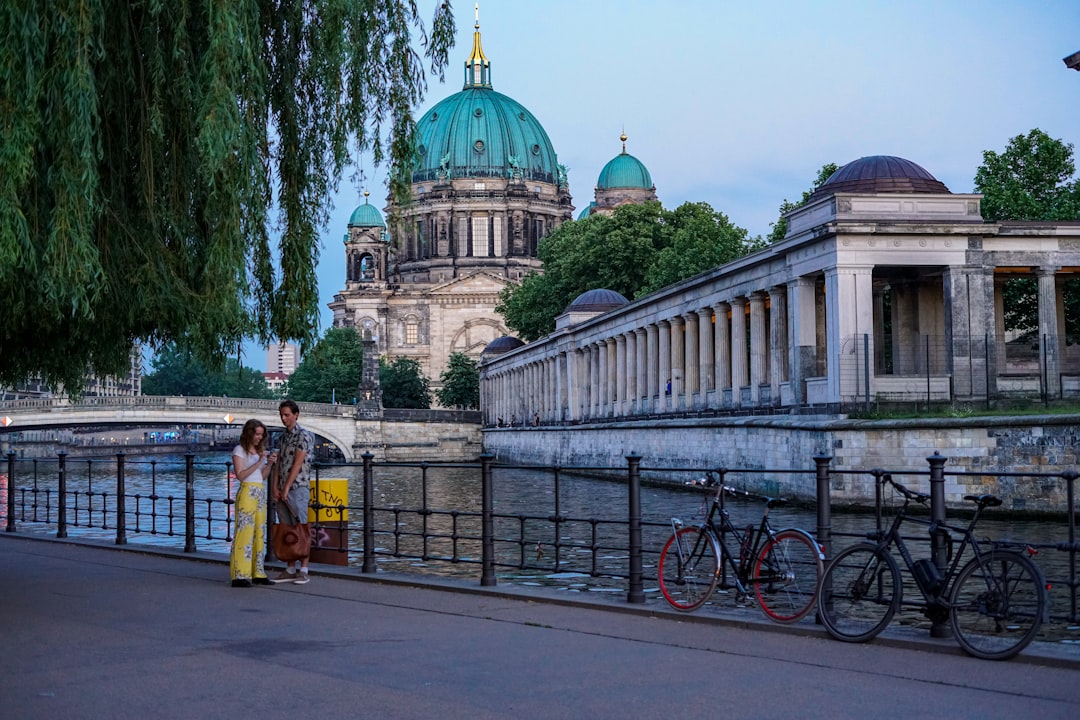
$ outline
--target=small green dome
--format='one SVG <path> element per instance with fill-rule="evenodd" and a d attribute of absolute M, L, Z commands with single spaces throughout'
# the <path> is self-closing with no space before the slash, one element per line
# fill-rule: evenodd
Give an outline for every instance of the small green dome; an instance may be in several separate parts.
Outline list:
<path fill-rule="evenodd" d="M 378 209 L 368 203 L 366 197 L 364 204 L 356 208 L 352 214 L 349 221 L 348 226 L 353 227 L 386 227 L 385 223 L 381 214 Z"/>
<path fill-rule="evenodd" d="M 650 173 L 642 162 L 624 151 L 605 165 L 600 174 L 597 183 L 597 189 L 631 188 L 648 189 L 654 188 Z"/>
<path fill-rule="evenodd" d="M 584 207 L 578 215 L 576 219 L 578 220 L 582 220 L 590 216 L 592 212 L 596 205 L 596 202 L 590 202 L 588 206 Z"/>

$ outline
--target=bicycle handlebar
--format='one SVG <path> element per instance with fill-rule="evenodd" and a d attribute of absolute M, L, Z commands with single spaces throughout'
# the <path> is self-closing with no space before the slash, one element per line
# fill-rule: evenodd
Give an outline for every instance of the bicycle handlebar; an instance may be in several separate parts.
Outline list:
<path fill-rule="evenodd" d="M 883 484 L 889 484 L 898 492 L 908 500 L 913 500 L 921 504 L 926 504 L 930 499 L 930 495 L 910 490 L 905 486 L 894 480 L 890 474 L 887 473 L 881 476 L 880 482 Z"/>

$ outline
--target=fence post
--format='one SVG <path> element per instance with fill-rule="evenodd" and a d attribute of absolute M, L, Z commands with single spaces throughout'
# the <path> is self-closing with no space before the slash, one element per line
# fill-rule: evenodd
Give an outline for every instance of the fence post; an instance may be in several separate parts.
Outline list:
<path fill-rule="evenodd" d="M 816 488 L 817 522 L 816 539 L 821 546 L 827 560 L 831 558 L 831 505 L 830 478 L 829 467 L 833 457 L 825 455 L 815 455 L 814 459 L 816 466 Z"/>
<path fill-rule="evenodd" d="M 645 597 L 643 589 L 642 556 L 641 495 L 640 490 L 640 468 L 641 456 L 633 453 L 625 457 L 628 463 L 629 528 L 629 590 L 627 598 L 627 603 L 645 603 Z"/>
<path fill-rule="evenodd" d="M 185 456 L 185 543 L 184 552 L 191 553 L 196 552 L 195 537 L 195 509 L 194 486 L 194 454 L 188 452 Z"/>
<path fill-rule="evenodd" d="M 494 454 L 487 453 L 480 455 L 482 482 L 482 568 L 481 585 L 486 587 L 495 586 L 497 582 L 494 570 L 494 539 L 492 466 L 495 456 Z"/>
<path fill-rule="evenodd" d="M 373 454 L 365 451 L 362 455 L 363 469 L 363 559 L 361 572 L 366 573 L 372 573 L 376 572 L 374 538 L 373 478 Z"/>
<path fill-rule="evenodd" d="M 66 452 L 60 451 L 58 454 L 58 497 L 57 524 L 57 538 L 67 538 L 67 530 L 66 495 L 67 494 L 66 481 Z"/>
<path fill-rule="evenodd" d="M 926 459 L 930 466 L 930 509 L 932 522 L 942 524 L 946 521 L 944 481 L 944 467 L 946 459 L 936 451 Z M 941 576 L 945 576 L 948 564 L 946 540 L 944 530 L 931 533 L 931 558 L 939 571 Z M 934 616 L 930 631 L 931 637 L 940 638 L 950 637 L 951 633 L 945 617 L 938 617 Z"/>
<path fill-rule="evenodd" d="M 14 491 L 15 479 L 15 464 L 16 454 L 14 450 L 9 450 L 7 457 L 7 513 L 6 532 L 16 532 L 15 515 L 15 495 Z"/>
<path fill-rule="evenodd" d="M 116 537 L 115 544 L 120 545 L 127 545 L 126 530 L 126 491 L 125 468 L 125 453 L 121 451 L 117 453 L 117 476 L 116 499 L 117 516 L 116 525 Z"/>

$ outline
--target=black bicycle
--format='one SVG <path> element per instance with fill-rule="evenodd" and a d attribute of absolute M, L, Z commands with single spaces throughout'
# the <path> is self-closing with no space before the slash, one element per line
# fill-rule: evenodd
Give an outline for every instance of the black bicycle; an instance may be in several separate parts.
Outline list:
<path fill-rule="evenodd" d="M 889 529 L 866 535 L 875 542 L 858 543 L 839 552 L 829 563 L 823 575 L 819 604 L 819 617 L 832 637 L 849 642 L 868 641 L 884 630 L 902 604 L 903 589 L 899 566 L 891 550 L 896 548 L 923 596 L 923 602 L 915 605 L 926 617 L 939 622 L 948 618 L 955 638 L 967 653 L 982 659 L 1005 659 L 1015 656 L 1034 639 L 1048 611 L 1047 587 L 1038 566 L 1025 554 L 1009 548 L 1008 543 L 985 542 L 982 546 L 974 538 L 974 528 L 983 509 L 1000 505 L 1002 500 L 992 495 L 964 496 L 977 507 L 966 529 L 907 514 L 910 502 L 925 504 L 930 496 L 909 490 L 886 474 L 879 479 L 883 487 L 890 486 L 905 498 Z M 928 526 L 932 537 L 941 533 L 942 547 L 949 559 L 943 573 L 930 558 L 914 559 L 899 531 L 905 521 Z M 952 554 L 953 532 L 963 537 L 958 552 Z M 960 567 L 961 560 L 972 553 L 972 558 Z"/>
<path fill-rule="evenodd" d="M 814 607 L 823 566 L 823 554 L 819 545 L 810 533 L 795 527 L 774 531 L 767 520 L 771 509 L 785 506 L 786 500 L 756 496 L 725 486 L 710 473 L 705 479 L 692 483 L 715 489 L 706 500 L 708 506 L 702 524 L 685 526 L 679 518 L 671 518 L 673 534 L 661 551 L 658 568 L 659 585 L 665 599 L 679 611 L 692 611 L 702 606 L 718 588 L 737 590 L 739 600 L 753 596 L 766 616 L 779 623 L 793 623 L 805 617 Z M 762 499 L 766 506 L 758 528 L 751 525 L 743 529 L 735 527 L 723 502 L 726 495 Z M 728 537 L 734 540 L 736 548 L 733 552 L 727 544 Z"/>

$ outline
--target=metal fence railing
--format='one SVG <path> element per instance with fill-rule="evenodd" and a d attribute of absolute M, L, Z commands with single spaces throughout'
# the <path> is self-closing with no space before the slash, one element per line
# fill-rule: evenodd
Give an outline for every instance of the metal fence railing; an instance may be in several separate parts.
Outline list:
<path fill-rule="evenodd" d="M 816 488 L 817 502 L 807 502 L 796 522 L 815 534 L 829 554 L 880 526 L 884 505 L 859 514 L 833 512 L 830 488 L 850 483 L 873 483 L 886 469 L 833 471 L 830 457 L 817 457 L 813 469 L 648 468 L 649 477 L 661 474 L 668 480 L 643 482 L 640 458 L 630 455 L 624 467 L 542 467 L 496 463 L 493 456 L 482 456 L 478 463 L 377 463 L 367 454 L 361 463 L 316 464 L 313 482 L 317 488 L 335 475 L 344 475 L 357 498 L 331 504 L 314 501 L 317 561 L 357 566 L 366 574 L 388 569 L 476 577 L 486 586 L 503 581 L 625 594 L 627 602 L 642 602 L 655 591 L 653 575 L 659 552 L 671 531 L 670 516 L 683 515 L 697 502 L 683 482 L 711 471 L 760 496 L 784 494 L 775 477 L 801 478 L 799 485 Z M 46 532 L 62 538 L 74 535 L 122 544 L 144 542 L 182 549 L 227 552 L 233 531 L 233 494 L 237 486 L 227 462 L 199 463 L 191 453 L 174 461 L 131 459 L 122 453 L 94 458 L 19 458 L 9 452 L 0 486 L 0 519 L 6 532 Z M 1011 484 L 1033 483 L 1042 491 L 1066 498 L 1063 513 L 993 525 L 980 521 L 980 533 L 1002 535 L 1033 548 L 1051 587 L 1052 619 L 1060 629 L 1080 622 L 1078 609 L 1076 473 L 949 473 L 944 458 L 934 455 L 925 472 L 891 471 L 906 483 L 943 499 L 944 482 L 973 483 L 972 475 L 997 476 Z"/>

